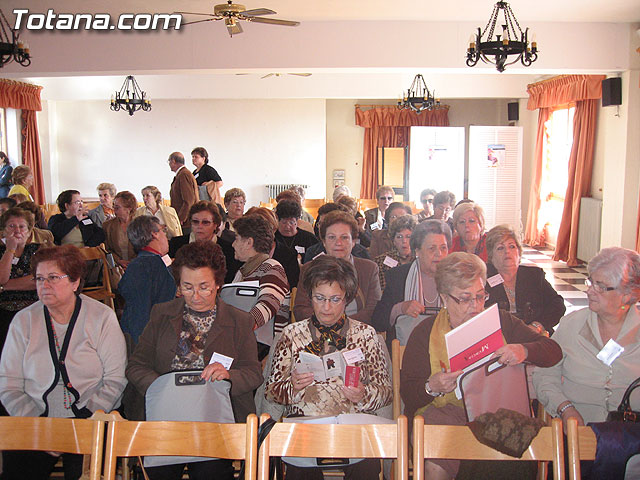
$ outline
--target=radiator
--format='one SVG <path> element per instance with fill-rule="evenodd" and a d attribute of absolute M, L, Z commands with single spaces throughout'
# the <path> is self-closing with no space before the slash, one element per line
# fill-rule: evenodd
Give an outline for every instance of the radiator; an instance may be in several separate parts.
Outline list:
<path fill-rule="evenodd" d="M 587 262 L 599 252 L 600 248 L 602 209 L 602 200 L 582 196 L 580 204 L 577 257 L 581 260 Z"/>
<path fill-rule="evenodd" d="M 268 192 L 268 199 L 275 199 L 280 192 L 284 191 L 296 186 L 300 186 L 306 190 L 309 186 L 305 184 L 267 184 L 265 186 Z"/>

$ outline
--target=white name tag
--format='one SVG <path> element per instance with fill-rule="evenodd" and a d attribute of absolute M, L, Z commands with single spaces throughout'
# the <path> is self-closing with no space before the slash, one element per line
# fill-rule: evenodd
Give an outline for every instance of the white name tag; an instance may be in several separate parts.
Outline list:
<path fill-rule="evenodd" d="M 295 248 L 295 249 L 298 253 L 303 254 L 305 253 L 305 247 L 296 245 Z"/>
<path fill-rule="evenodd" d="M 624 350 L 624 348 L 618 344 L 612 339 L 610 339 L 601 351 L 597 354 L 597 358 L 605 364 L 605 365 L 610 366 L 616 358 L 618 358 Z"/>
<path fill-rule="evenodd" d="M 168 254 L 166 254 L 161 257 L 161 258 L 164 263 L 166 267 L 169 267 L 172 263 L 173 260 L 170 258 Z"/>
<path fill-rule="evenodd" d="M 216 362 L 221 364 L 226 370 L 229 370 L 232 364 L 234 359 L 225 355 L 214 352 L 214 353 L 211 358 L 210 363 L 211 364 Z"/>
<path fill-rule="evenodd" d="M 487 279 L 487 283 L 493 288 L 497 285 L 504 283 L 504 279 L 499 273 Z"/>
<path fill-rule="evenodd" d="M 348 351 L 342 352 L 342 354 L 347 364 L 351 365 L 355 365 L 357 362 L 366 360 L 361 348 L 356 348 Z"/>
<path fill-rule="evenodd" d="M 89 218 L 85 218 L 87 219 L 82 220 L 82 222 L 84 225 L 88 225 L 93 223 L 91 219 Z"/>
<path fill-rule="evenodd" d="M 377 230 L 381 229 L 381 226 L 377 223 L 373 223 L 375 224 L 371 224 L 370 228 L 372 229 L 370 230 Z"/>
<path fill-rule="evenodd" d="M 19 261 L 19 257 L 13 257 L 11 261 L 12 266 L 13 265 L 17 265 Z"/>
<path fill-rule="evenodd" d="M 386 256 L 383 262 L 383 264 L 390 267 L 391 268 L 393 268 L 397 266 L 399 262 L 392 258 L 388 256 Z"/>

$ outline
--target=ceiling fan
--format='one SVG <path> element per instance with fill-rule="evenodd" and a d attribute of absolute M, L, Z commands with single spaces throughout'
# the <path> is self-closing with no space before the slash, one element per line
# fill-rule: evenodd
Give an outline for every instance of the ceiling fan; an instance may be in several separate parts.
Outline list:
<path fill-rule="evenodd" d="M 265 8 L 260 8 L 247 10 L 244 5 L 232 3 L 232 0 L 228 0 L 226 4 L 221 4 L 215 5 L 213 14 L 206 13 L 186 12 L 173 12 L 177 14 L 190 15 L 198 15 L 210 17 L 202 20 L 198 20 L 182 23 L 182 25 L 188 25 L 198 23 L 211 21 L 224 20 L 226 26 L 230 36 L 244 32 L 238 20 L 275 25 L 290 26 L 298 26 L 301 22 L 270 18 L 262 18 L 262 16 L 276 14 L 275 11 Z"/>

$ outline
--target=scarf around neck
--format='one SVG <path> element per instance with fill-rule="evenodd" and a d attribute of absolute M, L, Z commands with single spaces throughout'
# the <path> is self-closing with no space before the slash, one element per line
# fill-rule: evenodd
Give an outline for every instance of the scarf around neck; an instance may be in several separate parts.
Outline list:
<path fill-rule="evenodd" d="M 245 278 L 255 270 L 270 257 L 268 254 L 262 253 L 258 253 L 245 262 L 239 270 L 243 278 Z"/>
<path fill-rule="evenodd" d="M 334 325 L 328 326 L 322 325 L 314 314 L 311 318 L 311 323 L 320 332 L 320 339 L 311 342 L 303 349 L 307 352 L 320 356 L 324 346 L 325 342 L 339 350 L 346 348 L 346 340 L 340 333 L 346 322 L 346 316 L 344 313 Z"/>

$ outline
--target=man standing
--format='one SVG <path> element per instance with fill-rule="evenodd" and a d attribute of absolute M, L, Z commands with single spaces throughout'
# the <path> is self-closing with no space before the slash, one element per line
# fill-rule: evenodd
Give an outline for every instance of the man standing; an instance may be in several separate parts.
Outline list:
<path fill-rule="evenodd" d="M 172 182 L 170 192 L 171 205 L 176 211 L 180 221 L 184 233 L 190 233 L 189 211 L 192 205 L 199 200 L 198 188 L 196 180 L 192 173 L 185 167 L 185 160 L 183 154 L 179 152 L 173 152 L 170 156 L 168 161 L 170 169 L 175 172 L 175 176 Z"/>

